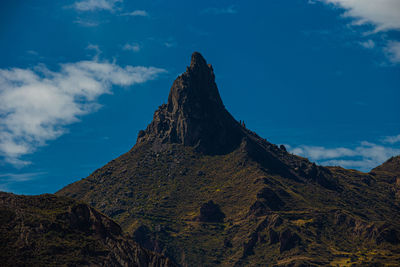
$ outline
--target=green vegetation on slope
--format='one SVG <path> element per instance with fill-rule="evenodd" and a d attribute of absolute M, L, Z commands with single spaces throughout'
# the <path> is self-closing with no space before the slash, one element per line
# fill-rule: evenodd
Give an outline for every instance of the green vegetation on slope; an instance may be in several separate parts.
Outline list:
<path fill-rule="evenodd" d="M 63 189 L 58 194 L 78 198 L 98 208 L 119 222 L 125 231 L 132 233 L 141 226 L 146 226 L 149 230 L 143 243 L 148 248 L 164 253 L 183 265 L 195 266 L 234 265 L 262 266 L 266 264 L 289 265 L 293 263 L 307 262 L 319 265 L 346 261 L 362 265 L 375 262 L 394 264 L 399 260 L 399 246 L 397 238 L 399 229 L 399 207 L 388 200 L 389 191 L 388 184 L 373 175 L 335 167 L 329 169 L 339 182 L 338 190 L 327 189 L 313 182 L 296 181 L 270 172 L 249 156 L 246 150 L 240 148 L 226 155 L 209 156 L 196 153 L 192 148 L 175 144 L 160 152 L 155 152 L 143 143 L 95 172 L 90 176 Z M 223 223 L 199 222 L 200 206 L 210 200 L 218 204 L 226 217 Z M 277 206 L 266 196 L 261 195 L 265 192 L 272 191 L 281 204 Z"/>
<path fill-rule="evenodd" d="M 155 266 L 172 266 L 171 262 L 165 258 L 142 248 L 129 238 L 122 234 L 121 228 L 113 221 L 87 205 L 68 198 L 51 195 L 29 196 L 21 196 L 0 192 L 0 266 Z"/>

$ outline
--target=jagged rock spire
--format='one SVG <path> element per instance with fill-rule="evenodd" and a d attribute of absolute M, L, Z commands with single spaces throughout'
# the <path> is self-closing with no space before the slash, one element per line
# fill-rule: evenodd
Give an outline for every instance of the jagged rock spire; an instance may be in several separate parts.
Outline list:
<path fill-rule="evenodd" d="M 233 150 L 239 145 L 244 134 L 239 123 L 233 119 L 233 118 L 225 108 L 218 91 L 212 66 L 210 66 L 199 52 L 193 52 L 190 65 L 185 72 L 176 79 L 173 84 L 170 91 L 167 104 L 162 106 L 155 112 L 153 120 L 146 130 L 139 133 L 138 142 L 151 141 L 157 148 L 166 143 L 179 143 L 194 147 L 199 151 L 209 154 L 219 154 L 226 153 Z"/>
<path fill-rule="evenodd" d="M 196 112 L 207 111 L 205 110 L 197 110 L 195 109 L 209 108 L 209 104 L 213 108 L 223 109 L 223 104 L 219 94 L 217 86 L 215 82 L 215 77 L 213 71 L 212 66 L 207 64 L 205 60 L 200 53 L 195 52 L 192 54 L 191 63 L 184 74 L 178 77 L 172 85 L 168 99 L 168 112 L 176 112 L 181 109 L 184 112 Z"/>

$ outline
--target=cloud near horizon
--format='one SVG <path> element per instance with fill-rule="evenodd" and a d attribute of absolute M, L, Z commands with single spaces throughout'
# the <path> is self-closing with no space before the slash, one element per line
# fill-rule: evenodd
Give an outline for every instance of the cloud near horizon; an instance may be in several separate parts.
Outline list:
<path fill-rule="evenodd" d="M 149 15 L 147 11 L 143 10 L 134 10 L 134 11 L 126 13 L 121 14 L 121 16 L 125 16 L 142 17 L 148 17 Z"/>
<path fill-rule="evenodd" d="M 22 166 L 30 164 L 20 158 L 25 155 L 32 153 L 39 147 L 45 145 L 47 141 L 56 139 L 66 132 L 65 126 L 78 121 L 81 116 L 95 111 L 101 106 L 96 102 L 99 96 L 111 93 L 112 85 L 126 87 L 145 82 L 157 78 L 160 73 L 167 71 L 156 67 L 128 66 L 122 67 L 116 64 L 105 61 L 93 60 L 61 64 L 59 71 L 51 71 L 45 65 L 41 64 L 33 68 L 24 69 L 20 68 L 0 69 L 0 158 L 16 166 Z"/>
<path fill-rule="evenodd" d="M 203 10 L 201 13 L 206 14 L 218 15 L 225 14 L 234 14 L 238 13 L 236 6 L 232 5 L 231 6 L 225 7 L 218 7 L 220 8 L 215 7 L 211 7 Z"/>
<path fill-rule="evenodd" d="M 81 11 L 93 11 L 102 10 L 113 11 L 115 7 L 115 4 L 119 2 L 123 2 L 123 0 L 82 0 L 74 3 L 73 6 L 76 10 Z"/>
<path fill-rule="evenodd" d="M 382 139 L 382 142 L 391 144 L 400 143 L 400 133 L 399 135 L 393 136 L 386 136 L 386 137 Z"/>
<path fill-rule="evenodd" d="M 141 46 L 137 43 L 127 43 L 121 48 L 124 50 L 128 51 L 139 52 L 141 50 Z"/>
<path fill-rule="evenodd" d="M 377 144 L 365 141 L 363 141 L 357 146 L 353 148 L 338 147 L 334 148 L 328 148 L 321 146 L 312 146 L 302 145 L 295 147 L 286 144 L 288 151 L 294 154 L 305 157 L 322 165 L 327 166 L 340 166 L 346 168 L 356 168 L 365 171 L 369 171 L 373 168 L 378 166 L 390 158 L 390 157 L 400 155 L 400 147 L 389 147 L 382 144 Z M 383 143 L 389 143 L 393 144 L 400 141 L 400 135 L 396 136 L 390 136 L 383 139 Z"/>

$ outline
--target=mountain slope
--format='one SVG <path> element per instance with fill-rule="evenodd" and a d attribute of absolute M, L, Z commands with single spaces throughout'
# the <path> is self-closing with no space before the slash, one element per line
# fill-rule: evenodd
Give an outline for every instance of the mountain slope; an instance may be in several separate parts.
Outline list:
<path fill-rule="evenodd" d="M 53 195 L 23 196 L 0 192 L 0 243 L 1 249 L 0 258 L 1 266 L 155 266 L 174 266 L 168 259 L 142 248 L 128 237 L 124 236 L 120 227 L 113 221 L 86 204 L 78 203 L 70 199 Z"/>
<path fill-rule="evenodd" d="M 386 181 L 390 185 L 391 191 L 391 197 L 392 195 L 394 201 L 400 201 L 400 156 L 396 156 L 389 159 L 381 165 L 375 168 L 371 171 L 371 174 L 378 177 L 382 180 Z"/>
<path fill-rule="evenodd" d="M 347 262 L 362 264 L 377 262 L 394 263 L 399 259 L 400 207 L 390 199 L 391 185 L 378 175 L 370 174 L 334 167 L 321 167 L 301 157 L 288 153 L 283 145 L 279 147 L 270 143 L 245 127 L 244 123 L 237 122 L 224 107 L 216 86 L 213 69 L 199 53 L 194 53 L 188 70 L 177 78 L 171 88 L 167 104 L 160 106 L 146 130 L 139 132 L 137 143 L 130 151 L 97 170 L 87 178 L 63 188 L 57 194 L 76 198 L 87 202 L 113 218 L 144 247 L 167 255 L 183 266 L 262 266 L 269 265 L 290 266 L 298 264 L 317 265 L 340 264 Z"/>

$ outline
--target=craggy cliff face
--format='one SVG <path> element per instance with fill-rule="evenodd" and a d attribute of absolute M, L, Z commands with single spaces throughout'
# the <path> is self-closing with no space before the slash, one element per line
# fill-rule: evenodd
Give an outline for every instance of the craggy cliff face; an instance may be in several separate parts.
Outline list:
<path fill-rule="evenodd" d="M 148 140 L 153 140 L 156 149 L 160 149 L 164 143 L 179 143 L 188 146 L 193 146 L 200 152 L 208 154 L 223 154 L 234 150 L 240 143 L 244 135 L 238 122 L 235 121 L 225 108 L 220 97 L 215 80 L 212 66 L 206 63 L 205 59 L 199 53 L 195 52 L 192 56 L 191 63 L 187 70 L 175 80 L 171 88 L 167 104 L 162 106 L 155 112 L 153 121 L 146 130 L 140 133 L 138 139 L 138 143 Z"/>

